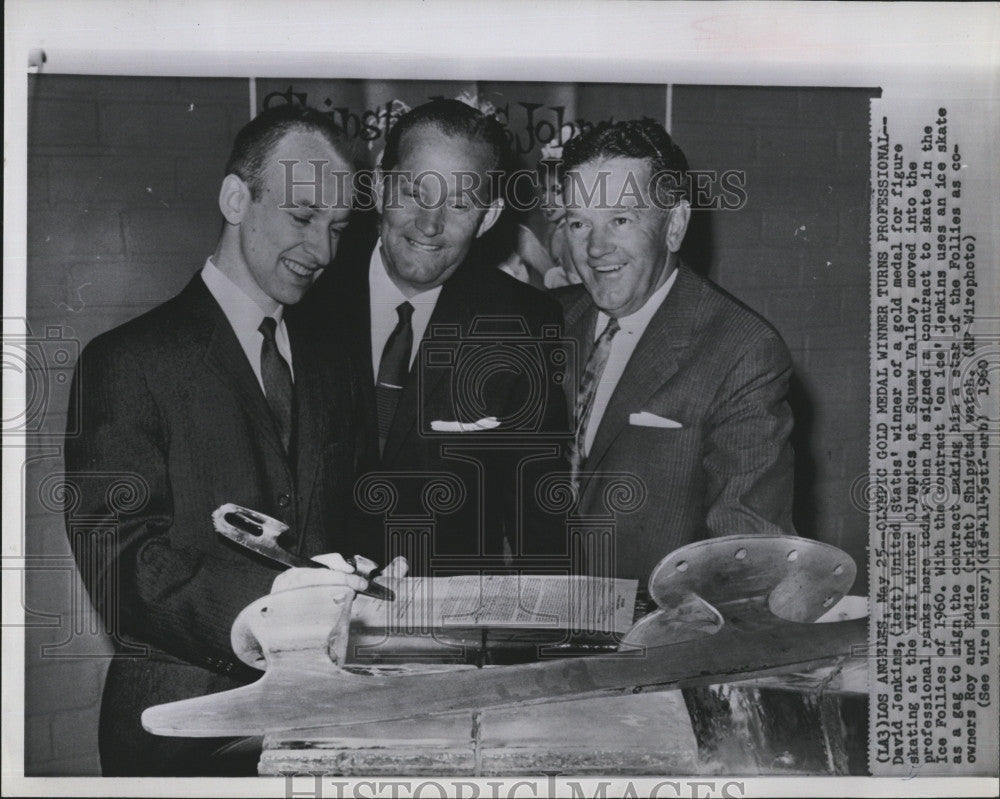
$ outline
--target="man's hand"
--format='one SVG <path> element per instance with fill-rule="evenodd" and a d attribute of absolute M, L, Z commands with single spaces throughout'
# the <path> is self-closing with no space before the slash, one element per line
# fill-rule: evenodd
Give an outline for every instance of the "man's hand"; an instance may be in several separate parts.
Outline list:
<path fill-rule="evenodd" d="M 403 556 L 397 556 L 383 569 L 381 576 L 390 579 L 400 579 L 406 576 L 408 572 L 408 560 Z"/>
<path fill-rule="evenodd" d="M 328 568 L 292 568 L 278 575 L 272 585 L 271 593 L 316 585 L 345 586 L 356 592 L 364 590 L 368 587 L 368 580 L 356 573 L 355 568 L 338 553 L 334 552 L 315 556 L 310 559 Z"/>

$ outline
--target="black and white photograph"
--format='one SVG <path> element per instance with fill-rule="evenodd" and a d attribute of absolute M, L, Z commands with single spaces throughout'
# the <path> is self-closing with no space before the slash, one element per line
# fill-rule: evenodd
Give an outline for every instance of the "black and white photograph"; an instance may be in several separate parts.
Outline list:
<path fill-rule="evenodd" d="M 997 672 L 999 391 L 997 127 L 998 5 L 921 4 L 899 31 L 880 31 L 892 4 L 787 4 L 609 2 L 484 4 L 482 17 L 454 3 L 347 3 L 339 35 L 332 4 L 144 2 L 148 26 L 113 3 L 15 3 L 8 8 L 7 117 L 4 301 L 4 767 L 18 795 L 93 792 L 166 796 L 234 790 L 257 796 L 621 796 L 992 795 L 998 777 Z M 941 47 L 925 64 L 905 60 L 933 30 Z"/>

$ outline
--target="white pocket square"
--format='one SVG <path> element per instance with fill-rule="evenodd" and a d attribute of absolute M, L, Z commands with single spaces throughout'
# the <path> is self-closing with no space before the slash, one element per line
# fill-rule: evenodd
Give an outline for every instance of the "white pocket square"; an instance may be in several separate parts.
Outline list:
<path fill-rule="evenodd" d="M 662 428 L 683 428 L 682 423 L 644 411 L 639 413 L 633 413 L 629 415 L 629 425 Z"/>
<path fill-rule="evenodd" d="M 493 429 L 499 426 L 500 423 L 497 418 L 490 416 L 471 423 L 467 423 L 456 421 L 448 421 L 436 420 L 431 422 L 431 429 L 436 432 L 473 432 Z"/>

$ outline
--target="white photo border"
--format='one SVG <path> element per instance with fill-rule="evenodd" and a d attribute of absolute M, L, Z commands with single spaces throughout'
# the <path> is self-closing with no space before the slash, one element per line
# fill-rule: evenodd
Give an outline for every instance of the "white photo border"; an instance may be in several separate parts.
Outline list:
<path fill-rule="evenodd" d="M 28 72 L 233 77 L 261 76 L 428 79 L 443 78 L 718 85 L 879 86 L 886 97 L 936 100 L 958 95 L 992 104 L 1000 101 L 1000 7 L 996 4 L 775 3 L 519 2 L 464 5 L 454 2 L 421 3 L 300 0 L 290 6 L 273 0 L 146 0 L 126 4 L 110 0 L 9 0 L 5 7 L 4 319 L 25 317 L 27 105 Z M 3 725 L 2 758 L 5 792 L 11 795 L 165 795 L 162 781 L 23 777 L 23 627 L 3 629 Z M 994 795 L 996 780 L 825 778 L 746 778 L 746 796 Z M 15 441 L 3 441 L 3 552 L 22 532 L 20 486 L 23 446 Z M 240 796 L 285 796 L 283 780 L 177 780 L 165 792 Z M 24 383 L 4 373 L 4 420 L 24 405 Z M 4 607 L 19 607 L 18 584 L 4 578 Z M 991 177 L 993 219 L 1000 218 L 1000 181 Z"/>

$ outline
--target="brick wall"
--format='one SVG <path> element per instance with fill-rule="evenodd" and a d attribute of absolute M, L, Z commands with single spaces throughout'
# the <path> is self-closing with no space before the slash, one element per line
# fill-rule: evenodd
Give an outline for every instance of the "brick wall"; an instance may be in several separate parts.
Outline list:
<path fill-rule="evenodd" d="M 180 290 L 214 249 L 221 222 L 216 199 L 219 179 L 234 133 L 249 119 L 248 80 L 33 76 L 29 88 L 28 325 L 33 336 L 43 336 L 49 326 L 84 345 L 96 335 L 140 314 Z M 50 371 L 41 432 L 31 443 L 25 477 L 27 589 L 25 767 L 28 775 L 99 775 L 96 735 L 100 690 L 110 649 L 84 595 L 78 595 L 69 548 L 55 498 L 46 489 L 45 478 L 62 470 L 59 443 L 65 425 L 69 380 L 58 382 Z"/>
<path fill-rule="evenodd" d="M 741 210 L 714 213 L 693 223 L 691 256 L 700 270 L 776 325 L 791 350 L 795 371 L 791 395 L 796 427 L 793 437 L 796 453 L 795 523 L 799 534 L 840 546 L 855 558 L 860 568 L 854 592 L 866 591 L 867 517 L 849 501 L 852 479 L 868 472 L 868 367 L 869 287 L 868 252 L 869 168 L 868 111 L 870 90 L 719 87 L 684 86 L 674 88 L 672 133 L 694 169 L 745 170 L 747 203 Z"/>
<path fill-rule="evenodd" d="M 785 337 L 794 356 L 797 469 L 796 519 L 800 533 L 843 546 L 863 564 L 867 518 L 850 507 L 849 483 L 867 467 L 867 237 L 868 93 L 859 91 L 675 87 L 673 132 L 695 168 L 746 169 L 749 202 L 744 209 L 701 218 L 692 233 L 691 254 L 700 269 L 771 320 Z M 28 325 L 37 338 L 50 326 L 83 345 L 96 335 L 131 318 L 179 291 L 214 247 L 220 223 L 216 202 L 218 180 L 233 135 L 249 116 L 247 81 L 35 76 L 29 87 Z M 49 371 L 40 434 L 30 443 L 25 478 L 26 553 L 31 567 L 26 574 L 26 773 L 34 775 L 97 775 L 96 732 L 99 692 L 110 648 L 76 582 L 57 499 L 44 491 L 46 477 L 62 471 L 60 449 L 69 383 L 68 368 Z"/>

